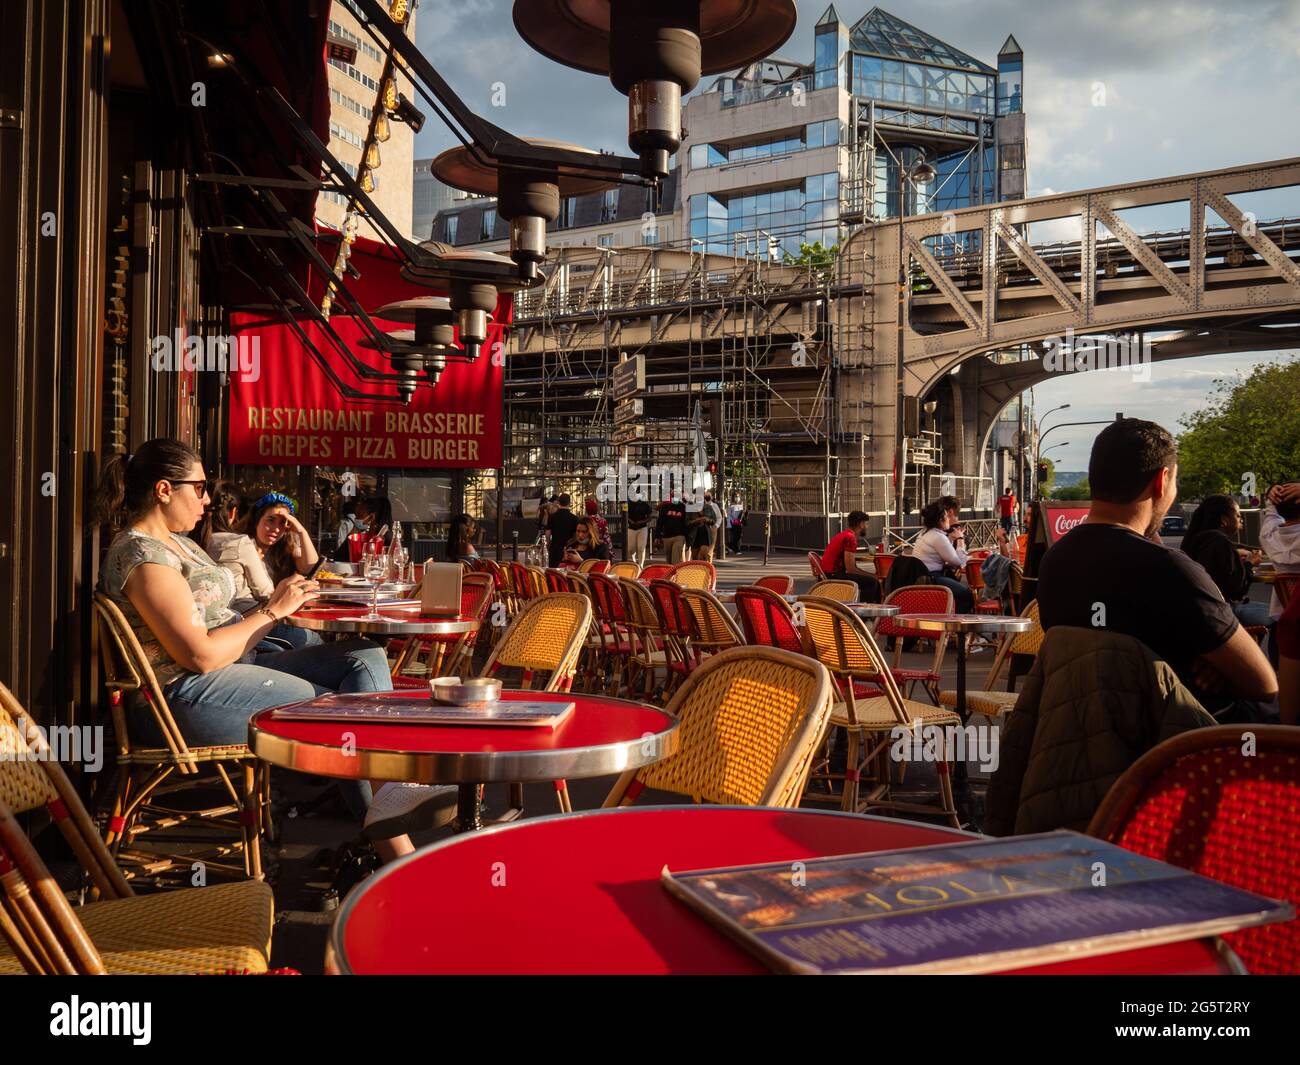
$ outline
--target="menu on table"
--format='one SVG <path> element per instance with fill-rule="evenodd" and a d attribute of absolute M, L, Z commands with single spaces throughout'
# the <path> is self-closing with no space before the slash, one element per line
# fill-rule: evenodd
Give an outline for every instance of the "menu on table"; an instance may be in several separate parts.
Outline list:
<path fill-rule="evenodd" d="M 1015 838 L 978 840 L 895 851 L 816 858 L 701 871 L 662 872 L 665 889 L 777 970 L 804 974 L 979 973 L 1045 963 L 1221 934 L 1241 928 L 1295 918 L 1292 905 L 1250 893 L 1074 832 L 1063 831 Z"/>
<path fill-rule="evenodd" d="M 434 724 L 464 726 L 510 726 L 555 729 L 574 712 L 576 703 L 512 700 L 474 706 L 461 706 L 409 699 L 398 701 L 390 699 L 359 699 L 349 705 L 318 705 L 311 701 L 277 708 L 270 715 L 279 720 L 409 724 Z"/>

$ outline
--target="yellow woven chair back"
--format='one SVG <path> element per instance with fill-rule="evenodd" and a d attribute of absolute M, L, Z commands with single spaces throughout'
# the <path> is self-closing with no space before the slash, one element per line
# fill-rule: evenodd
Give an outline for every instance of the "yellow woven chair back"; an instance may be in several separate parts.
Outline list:
<path fill-rule="evenodd" d="M 17 814 L 42 806 L 58 798 L 58 792 L 29 745 L 27 738 L 30 723 L 8 689 L 0 683 L 0 801 Z"/>
<path fill-rule="evenodd" d="M 134 893 L 109 852 L 58 759 L 62 751 L 52 749 L 46 734 L 39 729 L 7 687 L 0 683 L 0 805 L 18 814 L 43 806 L 101 894 L 107 898 L 126 897 Z"/>
<path fill-rule="evenodd" d="M 669 576 L 670 580 L 685 588 L 712 590 L 715 582 L 715 572 L 713 567 L 709 562 L 692 560 L 680 563 L 675 567 Z"/>
<path fill-rule="evenodd" d="M 1039 619 L 1039 605 L 1036 599 L 1030 602 L 1021 612 L 1021 616 L 1031 618 L 1034 626 L 1024 632 L 1015 634 L 1011 642 L 1010 653 L 1037 656 L 1045 637 L 1045 633 Z"/>
<path fill-rule="evenodd" d="M 849 603 L 857 602 L 860 589 L 855 582 L 846 580 L 829 579 L 816 582 L 806 595 L 830 599 L 838 602 Z"/>
<path fill-rule="evenodd" d="M 525 673 L 546 672 L 550 674 L 545 691 L 560 690 L 571 678 L 584 645 L 593 614 L 591 602 L 586 596 L 574 593 L 551 593 L 527 601 L 505 631 L 484 667 L 482 675 L 487 677 L 501 667 L 523 669 Z"/>
<path fill-rule="evenodd" d="M 869 680 L 881 688 L 888 700 L 895 717 L 900 724 L 910 725 L 904 706 L 902 694 L 875 639 L 860 618 L 844 605 L 829 599 L 801 597 L 805 626 L 814 654 L 834 675 L 850 685 L 853 678 Z"/>
<path fill-rule="evenodd" d="M 644 585 L 631 578 L 619 578 L 619 583 L 623 596 L 629 622 L 634 627 L 646 632 L 658 632 L 660 628 L 659 622 L 652 597 Z"/>
<path fill-rule="evenodd" d="M 635 580 L 640 574 L 641 567 L 636 563 L 632 561 L 613 562 L 607 573 L 610 577 L 617 578 L 626 578 Z"/>
<path fill-rule="evenodd" d="M 831 678 L 825 667 L 808 657 L 776 648 L 747 646 L 730 649 L 708 658 L 689 676 L 666 709 L 679 718 L 679 751 L 657 764 L 623 775 L 604 806 L 627 805 L 645 786 L 670 791 L 711 803 L 795 807 L 800 802 L 813 756 L 828 727 L 834 696 Z"/>
<path fill-rule="evenodd" d="M 710 591 L 687 587 L 682 589 L 681 596 L 691 612 L 696 626 L 695 646 L 702 650 L 714 652 L 745 643 L 743 632 L 720 601 Z"/>
<path fill-rule="evenodd" d="M 193 756 L 171 712 L 166 699 L 140 643 L 119 607 L 102 592 L 94 594 L 93 605 L 99 625 L 106 685 L 112 694 L 110 704 L 120 754 L 128 754 L 133 747 L 125 707 L 126 692 L 137 691 L 142 695 L 154 715 L 171 757 L 183 773 L 198 773 Z"/>

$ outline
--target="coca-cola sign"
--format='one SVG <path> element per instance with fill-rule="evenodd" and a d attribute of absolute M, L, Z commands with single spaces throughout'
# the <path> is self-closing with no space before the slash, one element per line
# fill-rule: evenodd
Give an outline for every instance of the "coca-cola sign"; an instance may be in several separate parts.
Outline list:
<path fill-rule="evenodd" d="M 1068 507 L 1053 507 L 1049 505 L 1046 510 L 1046 526 L 1049 544 L 1054 543 L 1076 526 L 1082 523 L 1088 514 L 1089 507 L 1086 503 L 1081 506 L 1076 505 Z"/>

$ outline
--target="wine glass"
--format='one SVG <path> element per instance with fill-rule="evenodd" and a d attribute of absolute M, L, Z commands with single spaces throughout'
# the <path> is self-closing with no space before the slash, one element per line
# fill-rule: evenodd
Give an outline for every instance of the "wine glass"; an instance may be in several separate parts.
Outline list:
<path fill-rule="evenodd" d="M 388 559 L 383 549 L 382 541 L 366 545 L 366 550 L 363 556 L 363 576 L 372 588 L 372 601 L 369 613 L 360 620 L 372 621 L 385 620 L 377 611 L 377 598 L 379 587 L 386 581 L 388 569 Z"/>

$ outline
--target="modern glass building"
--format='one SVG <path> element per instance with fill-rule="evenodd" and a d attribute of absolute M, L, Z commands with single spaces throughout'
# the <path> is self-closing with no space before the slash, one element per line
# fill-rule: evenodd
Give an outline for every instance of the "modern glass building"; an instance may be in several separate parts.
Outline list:
<path fill-rule="evenodd" d="M 687 102 L 684 123 L 690 135 L 682 184 L 684 213 L 692 239 L 717 252 L 764 245 L 797 255 L 800 243 L 837 244 L 848 226 L 897 215 L 900 210 L 900 166 L 910 169 L 922 158 L 934 167 L 937 177 L 925 188 L 905 187 L 901 207 L 908 214 L 950 210 L 1024 195 L 1023 55 L 1013 37 L 1009 37 L 995 68 L 877 7 L 849 26 L 831 5 L 816 23 L 811 63 L 773 58 L 717 80 Z"/>

